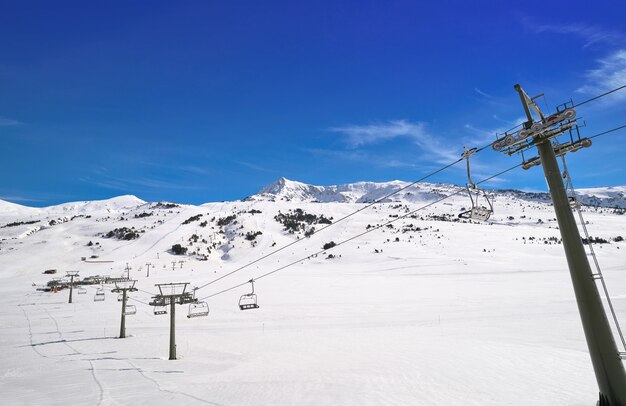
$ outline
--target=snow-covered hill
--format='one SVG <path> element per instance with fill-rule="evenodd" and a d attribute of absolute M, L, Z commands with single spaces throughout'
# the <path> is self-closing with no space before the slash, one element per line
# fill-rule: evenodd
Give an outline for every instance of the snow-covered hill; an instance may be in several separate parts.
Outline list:
<path fill-rule="evenodd" d="M 283 177 L 275 182 L 261 189 L 257 194 L 250 196 L 245 200 L 254 201 L 319 202 L 324 203 L 334 202 L 349 203 L 369 203 L 380 199 L 399 190 L 404 189 L 384 201 L 389 202 L 402 202 L 406 203 L 427 202 L 439 199 L 443 196 L 458 191 L 459 187 L 447 184 L 433 184 L 424 182 L 408 187 L 411 183 L 397 180 L 388 182 L 359 182 L 350 184 L 326 186 L 317 186 L 290 180 Z M 584 204 L 593 206 L 626 208 L 626 185 L 616 187 L 579 189 L 577 193 L 580 201 Z M 495 198 L 506 196 L 510 196 L 530 202 L 537 201 L 550 202 L 549 192 L 527 192 L 516 190 L 488 190 L 489 194 Z"/>
<path fill-rule="evenodd" d="M 434 205 L 427 204 L 459 190 L 458 186 L 422 184 L 407 188 L 388 202 L 367 207 L 363 205 L 408 184 L 400 181 L 332 186 L 313 186 L 282 179 L 242 202 L 207 203 L 200 206 L 145 202 L 133 196 L 33 209 L 0 201 L 0 319 L 4 328 L 0 341 L 0 392 L 16 405 L 170 404 L 269 405 L 573 405 L 594 404 L 597 389 L 566 266 L 557 223 L 547 195 L 512 191 L 491 191 L 495 212 L 487 223 L 461 221 L 457 216 L 470 202 L 463 192 Z M 582 207 L 590 234 L 606 242 L 595 247 L 621 322 L 626 324 L 626 280 L 624 276 L 626 221 L 623 211 L 599 207 Z M 53 278 L 62 278 L 67 271 L 79 271 L 81 277 L 130 275 L 139 290 L 129 294 L 138 314 L 126 318 L 128 339 L 118 339 L 120 307 L 111 285 L 105 285 L 106 301 L 94 302 L 97 286 L 88 285 L 84 294 L 74 291 L 73 304 L 67 304 L 67 289 L 57 293 L 38 291 Z M 187 307 L 177 306 L 177 361 L 167 361 L 169 316 L 156 316 L 148 303 L 157 290 L 155 283 L 189 282 L 212 310 L 207 318 L 186 318 Z M 623 205 L 623 188 L 604 188 L 580 191 L 598 206 Z M 241 312 L 237 306 L 240 295 L 250 292 L 253 278 L 260 309 Z"/>

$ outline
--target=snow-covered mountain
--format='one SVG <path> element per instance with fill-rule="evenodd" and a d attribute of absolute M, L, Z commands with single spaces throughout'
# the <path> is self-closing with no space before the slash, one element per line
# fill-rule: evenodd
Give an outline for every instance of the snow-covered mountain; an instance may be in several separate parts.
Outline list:
<path fill-rule="evenodd" d="M 387 182 L 360 182 L 348 184 L 329 186 L 316 186 L 290 180 L 283 177 L 275 182 L 263 188 L 256 194 L 248 198 L 248 200 L 258 200 L 300 202 L 314 202 L 327 203 L 331 202 L 350 203 L 365 203 L 377 200 L 409 185 L 410 183 L 396 180 Z M 386 201 L 422 201 L 439 196 L 438 185 L 425 183 L 416 185 L 409 191 L 402 191 Z"/>
<path fill-rule="evenodd" d="M 146 204 L 146 202 L 133 195 L 125 195 L 103 200 L 71 202 L 47 207 L 46 211 L 53 213 L 82 214 L 93 212 L 117 212 L 134 208 Z"/>
<path fill-rule="evenodd" d="M 401 189 L 407 188 L 385 200 L 387 202 L 415 203 L 432 201 L 459 190 L 459 186 L 447 184 L 420 183 L 407 187 L 411 183 L 397 180 L 386 182 L 360 182 L 340 185 L 318 186 L 290 180 L 282 177 L 275 182 L 261 189 L 257 194 L 250 196 L 245 200 L 254 201 L 316 202 L 323 203 L 337 202 L 342 203 L 367 203 L 378 200 Z M 626 186 L 580 189 L 576 191 L 579 199 L 583 204 L 593 206 L 626 208 Z M 489 190 L 488 193 L 495 198 L 509 196 L 531 202 L 536 201 L 550 202 L 549 192 L 527 192 L 516 190 Z"/>

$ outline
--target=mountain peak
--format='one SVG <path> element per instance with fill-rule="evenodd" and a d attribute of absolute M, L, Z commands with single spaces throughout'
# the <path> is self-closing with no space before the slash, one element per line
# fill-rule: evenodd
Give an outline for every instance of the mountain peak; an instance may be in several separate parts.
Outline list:
<path fill-rule="evenodd" d="M 290 180 L 282 176 L 276 181 L 262 188 L 259 192 L 247 199 L 254 200 L 264 200 L 275 201 L 279 200 L 301 202 L 322 202 L 326 203 L 330 202 L 353 203 L 369 202 L 383 198 L 390 193 L 396 191 L 408 183 L 400 181 L 378 182 L 360 182 L 348 184 L 325 186 L 318 186 Z M 410 197 L 429 198 L 421 193 L 416 193 L 414 189 L 413 193 L 402 193 L 388 201 L 407 199 Z M 428 184 L 424 184 L 430 193 L 435 186 Z"/>

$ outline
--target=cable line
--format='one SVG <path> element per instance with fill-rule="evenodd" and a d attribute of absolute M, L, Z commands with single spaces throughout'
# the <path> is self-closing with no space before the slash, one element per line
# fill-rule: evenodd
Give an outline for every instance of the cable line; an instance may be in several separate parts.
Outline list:
<path fill-rule="evenodd" d="M 400 220 L 410 216 L 421 210 L 425 209 L 458 194 L 465 192 L 465 189 L 460 188 L 455 192 L 450 194 L 425 205 L 418 208 L 403 215 L 371 228 L 338 243 L 334 246 L 328 249 L 323 249 L 307 256 L 282 266 L 252 279 L 256 280 L 260 279 L 295 265 L 314 256 L 328 251 L 386 226 Z M 247 281 L 207 296 L 199 300 L 205 300 L 238 288 L 248 284 L 250 282 Z M 480 184 L 502 175 L 521 166 L 521 163 L 478 182 L 475 184 Z"/>
<path fill-rule="evenodd" d="M 571 107 L 575 108 L 582 105 L 608 95 L 615 92 L 620 90 L 626 88 L 626 84 L 616 88 L 599 95 L 587 100 L 577 104 Z"/>
<path fill-rule="evenodd" d="M 149 303 L 147 303 L 137 299 L 130 296 L 127 296 L 128 301 L 129 300 L 132 300 L 143 304 L 149 306 L 150 306 Z"/>
<path fill-rule="evenodd" d="M 622 125 L 622 126 L 611 129 L 598 134 L 592 135 L 594 136 L 587 137 L 585 138 L 591 139 L 607 134 L 621 129 L 626 128 L 626 125 Z"/>

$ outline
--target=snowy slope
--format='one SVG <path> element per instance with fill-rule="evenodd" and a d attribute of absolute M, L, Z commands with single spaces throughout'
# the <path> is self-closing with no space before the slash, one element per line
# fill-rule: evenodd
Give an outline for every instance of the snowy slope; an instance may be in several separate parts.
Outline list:
<path fill-rule="evenodd" d="M 160 205 L 126 197 L 98 203 L 73 203 L 74 210 L 41 209 L 37 223 L 0 228 L 0 319 L 4 328 L 0 340 L 0 392 L 15 405 L 149 405 L 183 404 L 258 405 L 594 405 L 597 390 L 552 210 L 540 197 L 512 192 L 494 192 L 495 213 L 488 223 L 458 222 L 457 215 L 470 200 L 462 193 L 423 210 L 425 203 L 459 189 L 451 185 L 424 185 L 407 189 L 400 201 L 377 204 L 342 221 L 345 216 L 364 207 L 362 203 L 402 186 L 403 182 L 369 183 L 331 187 L 314 187 L 285 180 L 283 188 L 270 188 L 246 201 L 189 205 Z M 619 318 L 626 324 L 625 242 L 616 237 L 626 236 L 626 217 L 610 209 L 585 207 L 583 212 L 591 234 L 610 241 L 596 248 Z M 70 270 L 79 270 L 81 277 L 125 274 L 127 265 L 140 290 L 130 294 L 138 314 L 126 317 L 128 339 L 118 339 L 120 303 L 107 285 L 105 302 L 93 302 L 96 286 L 87 286 L 87 294 L 74 293 L 74 304 L 67 304 L 67 290 L 55 294 L 35 289 Z M 197 292 L 211 307 L 210 317 L 187 319 L 185 306 L 177 306 L 177 361 L 167 361 L 169 316 L 155 316 L 147 303 L 156 290 L 154 283 L 189 282 L 196 287 L 211 283 Z M 249 279 L 254 278 L 260 309 L 241 312 L 237 306 L 239 296 L 250 291 Z M 299 209 L 314 221 L 291 233 L 276 218 L 295 217 Z M 122 228 L 136 232 L 139 237 L 127 240 L 105 236 Z M 177 243 L 188 249 L 186 255 L 174 255 L 170 248 Z M 341 244 L 330 251 L 321 249 L 329 241 Z M 58 269 L 56 276 L 41 273 L 46 269 Z M 321 216 L 334 222 L 327 230 Z M 318 232 L 305 238 L 313 226 Z"/>

